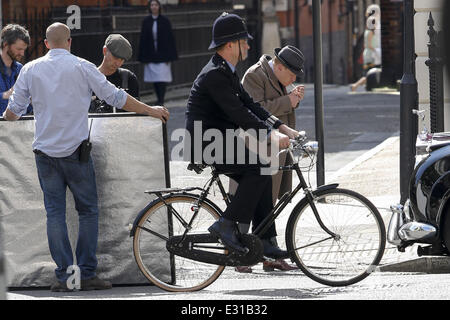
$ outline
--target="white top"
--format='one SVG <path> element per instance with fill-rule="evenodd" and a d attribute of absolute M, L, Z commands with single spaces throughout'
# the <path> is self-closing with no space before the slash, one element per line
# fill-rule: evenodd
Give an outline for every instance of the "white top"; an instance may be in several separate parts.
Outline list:
<path fill-rule="evenodd" d="M 144 65 L 144 82 L 172 82 L 172 79 L 171 66 L 170 62 L 163 62 L 159 63 L 149 63 Z"/>
<path fill-rule="evenodd" d="M 88 112 L 93 90 L 98 97 L 116 108 L 122 108 L 126 102 L 127 94 L 106 80 L 105 76 L 99 72 L 95 65 L 84 59 L 77 57 L 64 49 L 52 49 L 44 56 L 28 63 L 22 68 L 14 87 L 14 91 L 9 100 L 8 108 L 19 117 L 32 101 L 35 119 L 35 136 L 32 149 L 37 149 L 53 157 L 65 157 L 71 155 L 88 136 Z"/>
<path fill-rule="evenodd" d="M 153 22 L 152 32 L 154 41 L 154 45 L 155 53 L 157 50 L 157 31 L 158 29 L 157 24 L 157 20 L 156 20 L 158 16 L 156 16 L 152 15 L 153 19 L 155 19 L 154 24 Z"/>

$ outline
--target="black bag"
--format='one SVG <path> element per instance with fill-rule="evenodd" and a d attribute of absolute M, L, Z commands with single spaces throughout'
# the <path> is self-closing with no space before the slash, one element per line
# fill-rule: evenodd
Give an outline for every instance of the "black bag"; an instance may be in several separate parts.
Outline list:
<path fill-rule="evenodd" d="M 100 100 L 97 96 L 93 95 L 93 98 L 90 105 L 89 112 L 90 113 L 112 113 L 114 112 L 114 108 L 108 104 L 103 100 Z M 120 88 L 128 92 L 128 82 L 129 74 L 125 69 L 119 68 L 118 70 L 121 80 L 121 84 Z"/>

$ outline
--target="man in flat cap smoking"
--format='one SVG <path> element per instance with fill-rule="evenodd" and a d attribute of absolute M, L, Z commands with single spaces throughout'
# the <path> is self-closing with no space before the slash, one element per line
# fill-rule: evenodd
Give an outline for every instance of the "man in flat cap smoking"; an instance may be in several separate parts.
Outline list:
<path fill-rule="evenodd" d="M 297 85 L 289 91 L 287 90 L 298 78 L 303 79 L 303 74 L 304 56 L 299 49 L 290 45 L 280 48 L 275 48 L 273 57 L 265 54 L 260 57 L 259 61 L 249 68 L 246 72 L 242 80 L 242 84 L 244 88 L 250 95 L 254 101 L 259 103 L 269 112 L 291 128 L 295 128 L 295 110 L 304 96 L 304 85 Z M 292 171 L 279 171 L 272 177 L 272 201 L 274 205 L 283 194 L 292 190 Z M 265 271 L 271 271 L 275 268 L 284 271 L 295 269 L 284 261 L 281 255 L 274 261 L 265 261 L 263 267 Z M 280 166 L 292 164 L 293 159 L 286 153 L 282 153 L 279 158 L 279 162 Z M 256 212 L 252 224 L 257 225 L 263 221 L 266 216 L 260 212 Z M 233 194 L 237 188 L 237 183 L 232 179 L 230 179 L 230 193 Z M 251 272 L 251 267 L 245 266 L 236 267 L 236 271 L 241 272 Z M 275 237 L 271 241 L 276 243 Z"/>
<path fill-rule="evenodd" d="M 103 47 L 103 60 L 101 64 L 98 68 L 100 72 L 106 76 L 107 80 L 114 84 L 117 87 L 123 89 L 130 95 L 139 100 L 139 84 L 136 75 L 131 71 L 125 68 L 121 68 L 125 61 L 129 60 L 132 56 L 132 46 L 126 38 L 119 34 L 110 34 L 107 38 Z M 115 112 L 114 108 L 94 95 L 93 100 L 90 107 L 89 112 L 94 113 L 111 113 Z M 116 111 L 123 111 L 125 110 L 116 109 Z"/>
<path fill-rule="evenodd" d="M 275 49 L 273 58 L 266 54 L 262 55 L 259 61 L 248 69 L 243 77 L 242 83 L 244 88 L 252 97 L 254 101 L 259 103 L 268 111 L 290 127 L 294 129 L 296 125 L 295 118 L 295 110 L 304 96 L 304 85 L 297 85 L 288 92 L 288 88 L 293 85 L 297 78 L 302 79 L 304 73 L 303 69 L 304 57 L 301 51 L 297 48 L 290 45 L 284 47 Z M 280 171 L 272 177 L 273 204 L 286 192 L 291 191 L 292 185 L 292 171 L 284 172 Z M 280 165 L 285 165 L 290 164 L 292 159 L 286 159 L 287 153 L 281 154 Z"/>

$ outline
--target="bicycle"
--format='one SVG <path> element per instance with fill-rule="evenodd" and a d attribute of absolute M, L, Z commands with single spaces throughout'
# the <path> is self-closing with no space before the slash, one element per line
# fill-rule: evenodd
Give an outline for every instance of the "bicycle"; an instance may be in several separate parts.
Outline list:
<path fill-rule="evenodd" d="M 264 260 L 261 241 L 257 237 L 266 231 L 296 194 L 302 189 L 305 195 L 295 206 L 288 219 L 285 234 L 286 246 L 291 258 L 305 275 L 318 282 L 330 286 L 344 286 L 353 284 L 362 280 L 375 270 L 384 253 L 386 238 L 386 233 L 383 221 L 376 207 L 365 197 L 354 191 L 338 188 L 338 184 L 323 185 L 314 190 L 307 183 L 299 165 L 300 158 L 309 157 L 311 161 L 309 166 L 311 170 L 318 149 L 316 141 L 306 142 L 306 135 L 302 134 L 298 139 L 291 141 L 291 146 L 287 151 L 294 157 L 294 153 L 298 153 L 297 161 L 290 165 L 280 167 L 279 170 L 293 170 L 298 174 L 299 184 L 290 192 L 285 193 L 272 210 L 269 216 L 250 234 L 242 235 L 241 240 L 244 245 L 251 249 L 247 254 L 240 254 L 228 250 L 206 230 L 222 215 L 221 208 L 208 198 L 211 187 L 216 183 L 226 203 L 230 204 L 230 199 L 219 177 L 221 173 L 211 166 L 211 177 L 204 187 L 172 188 L 144 191 L 149 194 L 158 196 L 138 214 L 131 228 L 130 235 L 133 239 L 133 252 L 139 269 L 148 280 L 163 290 L 176 292 L 201 290 L 215 281 L 221 274 L 226 266 L 252 265 Z M 199 174 L 208 166 L 190 163 L 187 168 Z"/>

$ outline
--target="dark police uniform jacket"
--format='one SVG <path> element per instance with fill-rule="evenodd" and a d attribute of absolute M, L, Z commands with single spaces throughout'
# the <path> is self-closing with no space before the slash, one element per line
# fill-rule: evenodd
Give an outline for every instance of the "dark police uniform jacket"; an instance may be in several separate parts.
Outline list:
<path fill-rule="evenodd" d="M 203 138 L 195 135 L 194 121 L 201 121 L 202 134 L 208 129 L 217 129 L 222 133 L 225 141 L 225 133 L 227 129 L 231 129 L 235 130 L 241 128 L 245 130 L 255 129 L 257 133 L 259 129 L 265 129 L 267 135 L 272 127 L 277 128 L 283 123 L 273 116 L 258 103 L 254 102 L 250 96 L 244 89 L 237 75 L 233 73 L 228 64 L 217 52 L 210 60 L 197 77 L 193 84 L 188 101 L 186 115 L 186 129 L 190 133 L 191 143 L 191 154 L 184 158 L 197 163 L 201 160 L 197 158 L 194 153 L 194 144 L 200 142 Z M 202 151 L 212 142 L 209 141 L 202 141 Z M 230 150 L 223 150 L 223 163 L 225 163 L 226 152 Z M 236 151 L 234 155 L 236 158 Z"/>

